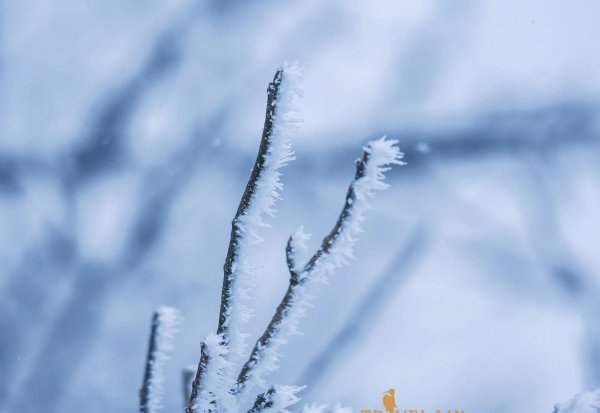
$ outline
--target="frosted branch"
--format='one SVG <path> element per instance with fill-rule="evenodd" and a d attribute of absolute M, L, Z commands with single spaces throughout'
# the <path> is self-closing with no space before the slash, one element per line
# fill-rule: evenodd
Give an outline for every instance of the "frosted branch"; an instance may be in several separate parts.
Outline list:
<path fill-rule="evenodd" d="M 282 188 L 279 169 L 293 159 L 290 138 L 294 133 L 298 122 L 295 107 L 299 94 L 296 83 L 301 73 L 298 67 L 285 65 L 278 70 L 268 88 L 268 95 L 264 127 L 261 142 L 254 166 L 232 223 L 231 236 L 224 267 L 224 275 L 218 328 L 217 332 L 222 335 L 223 342 L 230 347 L 232 356 L 242 354 L 244 349 L 244 336 L 240 331 L 240 324 L 248 320 L 251 314 L 248 305 L 248 290 L 251 285 L 252 270 L 247 260 L 247 248 L 262 241 L 258 231 L 267 225 L 264 221 L 265 216 L 272 216 L 275 212 L 274 205 Z"/>
<path fill-rule="evenodd" d="M 212 350 L 206 347 L 209 356 L 204 369 L 211 372 L 217 382 L 211 382 L 211 377 L 205 377 L 203 386 L 208 388 L 206 397 L 194 396 L 198 399 L 188 407 L 193 411 L 211 411 L 216 403 L 223 411 L 235 410 L 235 399 L 230 393 L 236 382 L 236 374 L 232 367 L 237 361 L 241 361 L 246 349 L 246 334 L 242 332 L 242 327 L 252 315 L 249 292 L 253 284 L 253 270 L 249 258 L 250 248 L 263 240 L 259 234 L 261 228 L 268 226 L 265 222 L 265 217 L 274 215 L 276 201 L 282 188 L 280 169 L 293 159 L 290 139 L 294 134 L 298 123 L 296 107 L 299 91 L 296 84 L 301 75 L 301 68 L 285 63 L 276 73 L 267 90 L 268 94 L 264 127 L 257 157 L 255 163 L 232 222 L 230 241 L 224 265 L 224 272 L 219 319 L 217 332 Z"/>
<path fill-rule="evenodd" d="M 143 383 L 140 392 L 140 413 L 151 413 L 158 412 L 162 407 L 162 400 L 164 392 L 163 384 L 164 382 L 164 367 L 166 363 L 170 358 L 170 354 L 173 349 L 173 342 L 176 331 L 176 328 L 180 321 L 180 316 L 178 311 L 170 307 L 162 306 L 154 314 L 152 320 L 152 325 L 147 356 Z"/>
<path fill-rule="evenodd" d="M 402 154 L 396 145 L 396 141 L 381 139 L 370 142 L 364 149 L 363 157 L 357 162 L 355 177 L 348 188 L 344 205 L 336 223 L 331 231 L 323 240 L 321 246 L 304 267 L 298 270 L 293 251 L 296 237 L 291 236 L 286 249 L 291 276 L 288 288 L 274 315 L 266 329 L 255 345 L 249 358 L 240 371 L 235 392 L 242 393 L 250 379 L 262 385 L 262 376 L 266 373 L 276 370 L 280 356 L 278 350 L 293 335 L 298 334 L 299 320 L 304 316 L 311 297 L 311 290 L 315 284 L 325 281 L 327 276 L 337 268 L 345 264 L 352 255 L 356 237 L 360 233 L 365 212 L 370 208 L 368 201 L 376 191 L 385 189 L 389 186 L 384 183 L 384 173 L 394 164 L 402 164 Z"/>
<path fill-rule="evenodd" d="M 199 395 L 201 391 L 201 387 L 204 383 L 205 375 L 208 362 L 208 354 L 205 342 L 201 342 L 200 354 L 200 359 L 195 375 L 191 384 L 191 390 L 188 399 L 186 409 L 186 413 L 194 413 L 194 408 L 197 404 L 198 395 Z"/>
<path fill-rule="evenodd" d="M 307 246 L 307 243 L 311 236 L 305 233 L 302 225 L 296 232 L 289 237 L 286 247 L 286 260 L 288 268 L 290 272 L 291 276 L 297 278 L 299 272 L 301 272 L 301 269 L 297 268 L 297 255 L 300 250 L 306 250 Z"/>
<path fill-rule="evenodd" d="M 231 371 L 231 364 L 227 361 L 226 356 L 228 349 L 222 342 L 221 335 L 215 334 L 211 334 L 204 339 L 201 346 L 201 355 L 200 360 L 192 388 L 192 393 L 188 405 L 186 409 L 186 413 L 203 413 L 224 412 L 232 412 L 236 409 L 235 398 L 230 393 L 230 381 L 227 373 Z"/>

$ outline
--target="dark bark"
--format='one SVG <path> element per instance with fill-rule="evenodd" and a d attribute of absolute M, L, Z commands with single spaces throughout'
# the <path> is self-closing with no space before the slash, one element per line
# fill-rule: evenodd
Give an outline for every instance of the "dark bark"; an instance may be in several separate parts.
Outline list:
<path fill-rule="evenodd" d="M 295 252 L 293 248 L 293 235 L 289 237 L 286 247 L 286 260 L 289 271 L 292 279 L 291 279 L 290 283 L 297 282 L 298 278 L 298 274 L 296 269 L 296 265 Z"/>
<path fill-rule="evenodd" d="M 276 393 L 276 388 L 272 386 L 268 390 L 263 393 L 259 394 L 252 408 L 247 413 L 258 413 L 273 406 L 274 402 L 274 396 Z"/>
<path fill-rule="evenodd" d="M 204 384 L 204 377 L 209 359 L 205 344 L 203 341 L 201 344 L 201 352 L 200 359 L 193 382 L 192 381 L 191 391 L 185 411 L 187 413 L 194 413 L 194 406 L 196 405 L 198 397 L 201 391 Z M 188 389 L 188 380 L 184 383 Z"/>
<path fill-rule="evenodd" d="M 143 383 L 139 393 L 140 399 L 140 413 L 149 413 L 149 409 L 148 405 L 151 397 L 150 392 L 151 380 L 152 382 L 153 365 L 156 359 L 157 337 L 157 333 L 159 326 L 160 320 L 158 312 L 155 312 L 152 318 L 152 324 L 146 360 Z"/>

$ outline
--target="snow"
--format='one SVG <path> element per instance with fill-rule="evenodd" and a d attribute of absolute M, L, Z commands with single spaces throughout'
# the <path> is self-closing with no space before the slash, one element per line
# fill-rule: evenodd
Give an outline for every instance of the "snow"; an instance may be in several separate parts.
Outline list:
<path fill-rule="evenodd" d="M 229 349 L 222 344 L 222 337 L 217 334 L 211 334 L 204 338 L 205 350 L 208 357 L 208 361 L 204 371 L 200 391 L 193 407 L 195 413 L 206 413 L 214 411 L 214 402 L 225 412 L 230 412 L 235 411 L 236 406 L 236 402 L 229 392 L 233 384 L 230 377 L 233 366 L 226 358 Z"/>
<path fill-rule="evenodd" d="M 600 412 L 600 390 L 594 390 L 596 391 L 587 392 L 579 394 L 567 402 L 556 404 L 554 413 L 596 413 Z"/>

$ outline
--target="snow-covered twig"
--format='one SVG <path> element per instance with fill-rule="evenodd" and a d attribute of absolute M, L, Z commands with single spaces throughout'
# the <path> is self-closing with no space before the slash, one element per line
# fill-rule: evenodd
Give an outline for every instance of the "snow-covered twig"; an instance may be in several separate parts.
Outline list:
<path fill-rule="evenodd" d="M 289 238 L 286 247 L 286 260 L 288 268 L 292 277 L 297 278 L 299 273 L 302 269 L 297 268 L 297 254 L 299 250 L 307 250 L 307 243 L 311 238 L 310 234 L 306 234 L 303 227 L 301 226 Z"/>
<path fill-rule="evenodd" d="M 246 347 L 245 338 L 242 327 L 253 314 L 249 304 L 249 291 L 253 284 L 253 272 L 249 257 L 249 248 L 262 241 L 259 232 L 261 228 L 268 226 L 264 221 L 266 216 L 273 216 L 275 212 L 274 206 L 282 187 L 280 169 L 293 159 L 290 139 L 295 133 L 298 122 L 296 105 L 300 95 L 297 82 L 301 76 L 301 70 L 298 66 L 285 63 L 276 73 L 267 90 L 268 94 L 264 127 L 257 157 L 232 223 L 230 241 L 224 266 L 224 274 L 218 327 L 216 335 L 211 336 L 211 346 L 204 347 L 207 353 L 205 363 L 200 362 L 195 384 L 196 394 L 191 397 L 188 408 L 189 412 L 208 412 L 217 409 L 228 412 L 236 409 L 236 398 L 230 393 L 235 384 L 237 376 L 233 368 L 236 362 L 241 362 Z"/>
<path fill-rule="evenodd" d="M 258 231 L 267 225 L 264 221 L 264 217 L 275 215 L 274 205 L 282 186 L 279 169 L 293 159 L 293 152 L 291 148 L 290 137 L 294 135 L 298 123 L 296 106 L 299 95 L 299 90 L 296 83 L 301 74 L 301 68 L 285 64 L 282 68 L 278 69 L 273 80 L 268 87 L 268 95 L 264 127 L 258 154 L 248 182 L 233 220 L 230 241 L 224 267 L 224 275 L 219 320 L 217 333 L 222 335 L 222 340 L 228 346 L 230 358 L 244 353 L 244 336 L 240 330 L 240 325 L 252 315 L 248 304 L 248 290 L 251 285 L 252 270 L 248 261 L 247 250 L 250 246 L 262 241 Z"/>
<path fill-rule="evenodd" d="M 365 147 L 362 158 L 357 162 L 356 174 L 348 189 L 344 206 L 333 229 L 323 240 L 321 246 L 304 267 L 299 269 L 294 254 L 294 245 L 302 245 L 307 237 L 302 233 L 291 237 L 286 250 L 287 260 L 291 276 L 289 286 L 271 321 L 262 335 L 256 343 L 249 358 L 242 368 L 234 391 L 239 394 L 243 392 L 247 384 L 252 379 L 262 385 L 262 375 L 277 368 L 279 356 L 278 350 L 292 335 L 297 334 L 298 323 L 303 316 L 309 303 L 312 289 L 315 284 L 326 281 L 326 276 L 345 263 L 352 257 L 356 236 L 360 233 L 365 212 L 370 208 L 368 200 L 373 197 L 376 190 L 382 190 L 388 187 L 384 181 L 384 173 L 394 164 L 402 164 L 402 155 L 394 140 L 388 140 L 384 138 L 369 142 Z"/>
<path fill-rule="evenodd" d="M 187 398 L 186 413 L 194 413 L 194 408 L 197 404 L 198 395 L 199 395 L 201 388 L 200 389 L 201 384 L 204 384 L 204 378 L 208 361 L 208 354 L 206 346 L 206 342 L 202 341 L 200 351 L 200 358 L 197 369 L 192 382 L 189 397 Z M 184 384 L 187 385 L 186 379 L 184 377 Z"/>
<path fill-rule="evenodd" d="M 211 334 L 202 341 L 200 360 L 192 388 L 192 393 L 185 413 L 232 412 L 236 410 L 235 399 L 229 392 L 230 386 L 230 380 L 228 375 L 232 368 L 231 364 L 227 361 L 226 356 L 228 351 L 227 347 L 222 341 L 221 335 L 215 334 Z"/>
<path fill-rule="evenodd" d="M 593 391 L 582 393 L 577 395 L 567 402 L 556 404 L 552 413 L 600 413 L 600 390 Z"/>
<path fill-rule="evenodd" d="M 173 349 L 173 342 L 176 328 L 180 321 L 180 315 L 178 311 L 170 307 L 162 306 L 154 313 L 152 320 L 152 325 L 146 362 L 143 384 L 140 390 L 140 413 L 151 413 L 158 412 L 162 407 L 162 399 L 164 392 L 163 384 L 164 382 L 164 367 L 166 363 L 170 358 L 170 354 Z"/>
<path fill-rule="evenodd" d="M 258 396 L 252 408 L 247 413 L 289 413 L 287 408 L 297 403 L 301 399 L 295 394 L 303 389 L 303 387 L 291 386 L 283 386 L 280 385 L 276 386 L 272 386 L 266 391 L 258 395 Z"/>

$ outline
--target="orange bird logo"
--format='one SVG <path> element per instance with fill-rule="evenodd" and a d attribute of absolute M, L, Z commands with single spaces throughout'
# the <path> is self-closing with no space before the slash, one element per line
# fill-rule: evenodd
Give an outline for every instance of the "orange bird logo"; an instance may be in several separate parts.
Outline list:
<path fill-rule="evenodd" d="M 389 412 L 390 413 L 394 413 L 397 406 L 396 404 L 395 397 L 395 389 L 391 389 L 383 393 L 383 403 L 385 410 Z"/>

